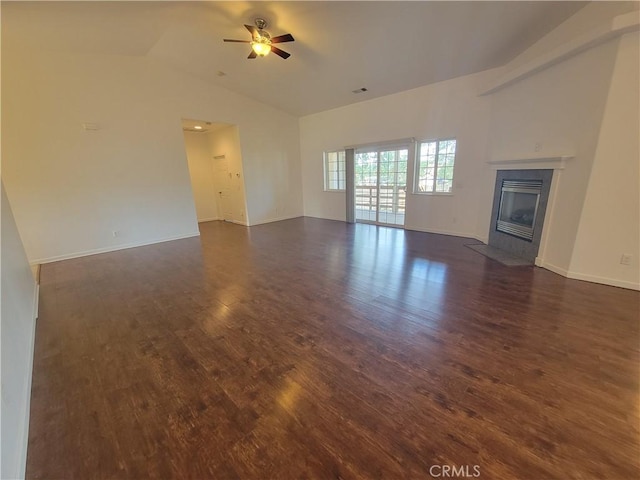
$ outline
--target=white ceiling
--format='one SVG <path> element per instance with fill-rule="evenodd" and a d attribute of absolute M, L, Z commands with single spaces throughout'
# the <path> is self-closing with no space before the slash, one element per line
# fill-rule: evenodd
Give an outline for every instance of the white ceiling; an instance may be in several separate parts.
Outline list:
<path fill-rule="evenodd" d="M 2 3 L 2 48 L 35 48 L 59 51 L 151 57 L 211 82 L 296 115 L 305 115 L 503 65 L 584 6 L 585 2 L 522 1 L 438 2 L 415 1 L 237 2 L 6 2 Z M 248 61 L 249 45 L 223 42 L 223 38 L 249 39 L 249 34 L 242 24 L 252 24 L 256 17 L 266 18 L 271 36 L 291 33 L 297 41 L 278 45 L 293 55 L 285 61 L 274 54 Z M 351 91 L 364 86 L 369 91 L 356 95 Z"/>

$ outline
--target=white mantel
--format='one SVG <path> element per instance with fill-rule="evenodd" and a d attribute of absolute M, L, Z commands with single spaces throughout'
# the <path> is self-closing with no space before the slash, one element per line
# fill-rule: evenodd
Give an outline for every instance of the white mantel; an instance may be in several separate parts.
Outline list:
<path fill-rule="evenodd" d="M 543 169 L 564 170 L 566 161 L 573 158 L 575 156 L 563 154 L 563 155 L 548 156 L 542 157 L 516 157 L 512 158 L 491 160 L 487 162 L 494 170 L 528 170 Z"/>
<path fill-rule="evenodd" d="M 545 216 L 543 226 L 542 235 L 537 258 L 535 260 L 536 265 L 556 271 L 548 265 L 545 259 L 545 253 L 549 240 L 549 230 L 555 210 L 555 202 L 561 179 L 561 174 L 565 167 L 566 162 L 573 158 L 575 155 L 567 154 L 560 154 L 556 155 L 549 155 L 542 157 L 513 156 L 505 159 L 497 159 L 488 161 L 487 164 L 491 166 L 493 170 L 525 170 L 548 169 L 554 170 L 554 174 L 552 178 Z"/>

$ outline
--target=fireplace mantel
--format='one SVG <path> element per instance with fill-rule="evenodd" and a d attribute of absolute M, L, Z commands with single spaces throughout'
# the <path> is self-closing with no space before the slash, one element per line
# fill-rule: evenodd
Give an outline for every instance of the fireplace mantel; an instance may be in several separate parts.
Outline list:
<path fill-rule="evenodd" d="M 491 160 L 487 162 L 493 169 L 500 170 L 526 170 L 543 169 L 564 170 L 566 161 L 574 157 L 573 155 L 554 155 L 556 156 L 534 157 L 526 157 Z"/>

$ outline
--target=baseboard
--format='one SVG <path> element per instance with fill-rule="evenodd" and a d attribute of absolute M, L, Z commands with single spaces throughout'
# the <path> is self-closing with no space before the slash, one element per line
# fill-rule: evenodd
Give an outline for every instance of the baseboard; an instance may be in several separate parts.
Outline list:
<path fill-rule="evenodd" d="M 475 234 L 473 233 L 457 232 L 445 230 L 435 229 L 430 229 L 418 228 L 413 226 L 409 226 L 405 225 L 404 228 L 406 230 L 417 231 L 427 233 L 459 237 L 464 238 L 477 239 Z"/>
<path fill-rule="evenodd" d="M 23 420 L 23 425 L 21 430 L 23 437 L 20 441 L 21 450 L 19 454 L 19 466 L 18 478 L 25 478 L 26 468 L 30 418 L 30 407 L 32 380 L 35 346 L 36 321 L 38 317 L 39 295 L 39 284 L 36 283 L 34 290 L 33 315 L 34 320 L 32 324 L 30 335 L 30 339 L 28 356 L 29 360 L 28 369 L 29 375 L 26 383 L 24 395 L 26 402 Z"/>
<path fill-rule="evenodd" d="M 40 286 L 38 281 L 35 286 L 34 299 L 33 303 L 34 319 L 37 320 L 39 315 L 39 292 Z"/>
<path fill-rule="evenodd" d="M 536 257 L 535 264 L 540 267 L 549 270 L 554 273 L 558 274 L 567 278 L 569 278 L 569 270 L 547 262 L 543 259 Z"/>
<path fill-rule="evenodd" d="M 49 263 L 76 258 L 98 254 L 111 252 L 161 243 L 199 236 L 200 232 L 198 231 L 186 234 L 158 239 L 151 241 L 139 242 L 121 245 L 89 250 L 56 256 L 32 260 L 30 262 L 31 265 Z"/>
<path fill-rule="evenodd" d="M 538 266 L 544 268 L 562 276 L 571 279 L 606 285 L 628 289 L 635 290 L 640 290 L 640 284 L 638 283 L 587 274 L 572 271 L 547 262 L 537 256 L 535 263 Z"/>
<path fill-rule="evenodd" d="M 208 218 L 198 219 L 197 222 L 200 223 L 208 222 L 212 221 L 216 221 L 223 220 L 219 217 L 210 217 L 212 218 Z"/>
<path fill-rule="evenodd" d="M 306 213 L 301 216 L 305 217 L 314 218 L 318 219 L 335 221 L 344 222 L 346 223 L 346 219 L 344 215 L 340 217 L 326 217 L 308 214 L 307 215 Z"/>
<path fill-rule="evenodd" d="M 281 221 L 288 220 L 296 218 L 300 218 L 304 215 L 299 215 L 285 216 L 272 218 L 265 220 L 260 221 L 253 223 L 250 224 L 250 226 L 254 226 L 259 225 L 276 222 Z"/>
<path fill-rule="evenodd" d="M 34 278 L 37 284 L 39 284 L 40 278 L 40 264 L 36 263 L 32 264 L 30 264 L 31 270 Z"/>
<path fill-rule="evenodd" d="M 223 220 L 229 223 L 231 223 L 244 226 L 249 226 L 249 225 L 246 221 L 230 220 Z"/>
<path fill-rule="evenodd" d="M 628 289 L 635 290 L 640 290 L 640 283 L 636 283 L 627 281 L 592 275 L 588 274 L 584 274 L 579 272 L 569 272 L 568 278 L 601 284 Z"/>

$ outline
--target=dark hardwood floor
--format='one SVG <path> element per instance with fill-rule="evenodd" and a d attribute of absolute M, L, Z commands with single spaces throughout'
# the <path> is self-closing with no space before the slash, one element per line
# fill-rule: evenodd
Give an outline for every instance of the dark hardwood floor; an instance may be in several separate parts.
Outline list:
<path fill-rule="evenodd" d="M 537 267 L 505 267 L 463 246 L 468 239 L 306 218 L 248 228 L 220 222 L 201 224 L 201 237 L 43 265 L 31 405 L 27 477 L 47 479 L 151 478 L 202 479 L 338 479 L 371 478 L 401 479 L 478 477 L 485 479 L 630 479 L 639 477 L 639 292 L 569 280 Z"/>

